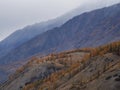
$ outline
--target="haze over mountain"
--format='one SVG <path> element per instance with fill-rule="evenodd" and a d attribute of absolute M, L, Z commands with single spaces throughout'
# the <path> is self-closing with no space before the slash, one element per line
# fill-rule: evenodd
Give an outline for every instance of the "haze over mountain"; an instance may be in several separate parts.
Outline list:
<path fill-rule="evenodd" d="M 120 0 L 84 0 L 51 0 L 53 1 L 45 0 L 22 0 L 18 1 L 14 0 L 4 0 L 0 2 L 0 34 L 0 90 L 119 90 L 120 88 Z M 13 27 L 16 28 L 20 26 L 24 26 L 26 27 L 16 30 L 12 29 Z M 11 31 L 16 31 L 7 37 L 6 37 Z M 34 22 L 36 24 L 30 24 Z M 79 8 L 72 9 L 76 7 Z M 6 35 L 2 37 L 1 35 Z M 70 10 L 70 12 L 66 12 Z M 6 38 L 3 40 L 5 36 Z M 77 6 L 80 5 L 80 7 Z"/>
<path fill-rule="evenodd" d="M 1 0 L 0 3 L 0 21 L 0 40 L 2 40 L 6 37 L 11 33 L 14 31 L 19 29 L 27 25 L 29 25 L 33 24 L 37 22 L 45 21 L 56 17 L 60 16 L 65 13 L 72 10 L 72 9 L 77 8 L 77 7 L 82 5 L 82 6 L 87 7 L 90 5 L 88 4 L 93 4 L 93 6 L 96 5 L 96 8 L 102 6 L 104 7 L 105 6 L 111 5 L 120 2 L 119 0 L 91 0 L 93 1 L 87 0 L 56 0 L 58 1 L 54 0 L 50 1 L 51 0 L 19 0 L 21 1 L 13 0 L 9 0 L 11 1 L 5 0 Z M 93 7 L 89 7 L 89 9 L 91 8 Z"/>
<path fill-rule="evenodd" d="M 45 22 L 37 23 L 36 24 L 27 26 L 24 28 L 16 31 L 6 38 L 0 42 L 0 54 L 1 58 L 3 56 L 11 50 L 19 46 L 27 41 L 28 41 L 34 37 L 40 34 L 41 33 L 42 33 L 53 28 L 58 27 L 65 23 L 65 22 L 73 17 L 82 13 L 83 11 L 83 9 L 82 11 L 80 7 L 79 9 L 76 9 L 62 16 L 55 19 L 49 20 Z"/>
<path fill-rule="evenodd" d="M 7 70 L 2 67 L 2 66 L 6 66 L 5 67 L 9 65 L 14 66 L 18 65 L 19 62 L 25 62 L 26 59 L 34 55 L 39 54 L 43 54 L 45 55 L 54 52 L 59 52 L 67 50 L 69 50 L 77 48 L 90 47 L 94 47 L 108 43 L 115 41 L 120 40 L 120 17 L 120 4 L 118 4 L 112 6 L 96 10 L 79 15 L 68 21 L 60 27 L 55 28 L 47 31 L 41 34 L 27 42 L 14 49 L 11 51 L 6 55 L 0 59 L 0 64 L 3 70 L 1 68 L 2 77 L 3 75 L 2 71 L 3 72 L 4 70 L 4 76 L 9 74 L 7 73 L 6 75 Z M 10 74 L 12 70 L 13 72 L 13 68 L 11 71 L 9 67 L 9 72 Z M 6 78 L 5 76 L 4 78 Z"/>
<path fill-rule="evenodd" d="M 58 27 L 65 23 L 67 21 L 75 16 L 82 14 L 84 12 L 86 12 L 99 8 L 111 5 L 112 3 L 113 5 L 112 1 L 111 4 L 109 1 L 109 4 L 106 0 L 106 2 L 104 2 L 101 4 L 94 2 L 95 3 L 90 3 L 86 4 L 86 7 L 85 5 L 81 5 L 81 6 L 67 13 L 62 16 L 55 19 L 44 22 L 39 23 L 32 25 L 26 26 L 25 28 L 18 30 L 17 31 L 13 33 L 1 42 L 0 43 L 0 57 L 5 56 L 8 52 L 17 47 L 28 41 L 41 33 L 42 33 L 53 28 Z M 115 3 L 118 1 L 114 2 Z"/>

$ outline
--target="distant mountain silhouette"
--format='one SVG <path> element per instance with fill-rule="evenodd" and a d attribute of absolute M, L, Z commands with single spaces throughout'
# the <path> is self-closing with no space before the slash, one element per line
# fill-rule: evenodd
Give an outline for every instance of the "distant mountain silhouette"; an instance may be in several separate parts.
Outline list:
<path fill-rule="evenodd" d="M 82 6 L 79 7 L 59 17 L 51 20 L 49 20 L 45 22 L 38 23 L 31 25 L 27 26 L 24 28 L 16 31 L 2 41 L 0 43 L 0 57 L 4 56 L 6 54 L 11 50 L 19 46 L 33 38 L 42 33 L 48 30 L 52 29 L 56 27 L 59 27 L 70 19 L 74 17 L 75 16 L 82 14 L 84 12 L 89 11 L 95 9 L 96 9 L 96 5 L 93 5 L 89 4 L 88 7 Z M 100 8 L 99 6 L 98 8 Z M 92 8 L 89 8 L 90 7 Z"/>
<path fill-rule="evenodd" d="M 11 50 L 19 46 L 33 38 L 42 33 L 48 30 L 52 29 L 56 27 L 59 27 L 70 19 L 74 17 L 83 13 L 84 12 L 86 12 L 99 8 L 106 6 L 103 4 L 104 5 L 94 4 L 88 4 L 86 8 L 86 6 L 81 6 L 61 16 L 57 18 L 50 20 L 49 20 L 45 22 L 38 23 L 31 25 L 27 26 L 24 28 L 16 31 L 9 36 L 1 42 L 0 43 L 0 57 L 4 56 L 5 55 Z"/>
<path fill-rule="evenodd" d="M 9 65 L 15 62 L 18 62 L 28 58 L 34 55 L 39 54 L 48 54 L 54 51 L 54 52 L 58 52 L 68 50 L 77 48 L 90 47 L 94 47 L 108 43 L 115 41 L 120 40 L 120 4 L 118 4 L 112 6 L 96 10 L 90 12 L 84 13 L 71 19 L 64 24 L 60 27 L 57 27 L 53 29 L 51 29 L 43 33 L 42 33 L 26 42 L 25 42 L 12 50 L 6 55 L 4 57 L 0 58 L 0 65 Z M 27 37 L 28 33 L 26 36 Z"/>
<path fill-rule="evenodd" d="M 88 47 L 93 47 L 105 44 L 113 41 L 120 40 L 120 8 L 120 4 L 118 4 L 113 6 L 101 9 L 96 10 L 91 12 L 85 13 L 74 18 L 70 20 L 60 27 L 49 30 L 46 32 L 42 34 L 41 34 L 27 42 L 16 48 L 0 60 L 2 60 L 2 64 L 10 62 L 24 59 L 29 57 L 38 53 L 45 53 L 45 54 L 53 52 L 54 49 L 57 52 L 71 49 L 75 48 Z"/>

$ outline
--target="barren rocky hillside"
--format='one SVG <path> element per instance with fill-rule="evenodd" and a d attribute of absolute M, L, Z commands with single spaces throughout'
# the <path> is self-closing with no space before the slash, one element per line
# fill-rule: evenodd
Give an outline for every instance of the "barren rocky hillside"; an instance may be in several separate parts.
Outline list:
<path fill-rule="evenodd" d="M 17 70 L 14 74 L 10 76 L 8 81 L 1 85 L 1 90 L 119 90 L 120 86 L 120 42 L 115 42 L 113 43 L 95 48 L 86 48 L 68 51 L 57 54 L 51 54 L 47 56 L 43 57 L 38 57 L 38 56 L 31 58 L 28 63 Z"/>

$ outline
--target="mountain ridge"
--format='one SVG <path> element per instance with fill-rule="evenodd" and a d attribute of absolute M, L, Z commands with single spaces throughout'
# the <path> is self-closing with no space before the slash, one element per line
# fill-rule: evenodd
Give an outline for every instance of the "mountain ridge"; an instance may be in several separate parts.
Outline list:
<path fill-rule="evenodd" d="M 114 6 L 113 5 L 112 10 L 110 6 L 110 8 L 105 8 L 97 10 L 91 12 L 85 13 L 70 20 L 60 27 L 50 30 L 32 39 L 14 50 L 12 51 L 14 52 L 13 55 L 16 55 L 18 51 L 20 51 L 19 52 L 16 59 L 15 60 L 21 55 L 21 56 L 26 54 L 28 56 L 36 54 L 39 52 L 43 52 L 47 53 L 48 50 L 48 52 L 52 49 L 57 49 L 56 51 L 66 50 L 76 48 L 91 46 L 98 46 L 110 42 L 115 41 L 120 39 L 119 34 L 120 36 L 119 27 L 119 19 L 120 9 L 119 11 L 120 4 L 118 4 Z M 107 35 L 108 35 L 108 37 L 104 37 Z M 13 53 L 9 53 L 9 55 L 11 54 Z M 10 57 L 6 57 L 9 58 L 10 60 Z M 102 17 L 99 16 L 103 15 L 102 16 Z M 92 36 L 93 34 L 93 38 Z M 99 36 L 100 35 L 102 36 Z M 93 44 L 94 42 L 94 45 Z M 29 54 L 30 52 L 30 55 Z"/>
<path fill-rule="evenodd" d="M 93 4 L 88 4 L 87 7 L 83 6 L 81 6 L 61 16 L 57 18 L 49 20 L 45 22 L 37 23 L 32 25 L 28 25 L 28 26 L 13 33 L 4 40 L 3 39 L 0 43 L 0 52 L 1 56 L 0 54 L 1 57 L 8 53 L 11 50 L 19 46 L 25 42 L 28 41 L 41 33 L 42 33 L 53 28 L 61 26 L 63 24 L 70 19 L 71 19 L 75 16 L 82 14 L 82 13 L 91 11 L 96 9 L 97 6 L 97 9 L 101 8 L 105 6 L 105 4 L 104 4 L 101 6 Z M 107 7 L 110 6 L 109 4 Z M 90 7 L 92 8 L 89 8 Z M 24 37 L 21 37 L 22 36 Z"/>
<path fill-rule="evenodd" d="M 27 58 L 37 54 L 45 54 L 43 55 L 49 54 L 53 52 L 59 52 L 67 50 L 80 48 L 87 47 L 94 47 L 108 43 L 115 41 L 119 41 L 120 39 L 120 28 L 119 30 L 120 24 L 120 15 L 120 4 L 118 4 L 113 6 L 100 9 L 85 13 L 81 15 L 77 16 L 72 19 L 71 19 L 60 27 L 55 28 L 51 30 L 46 31 L 46 32 L 41 34 L 27 42 L 26 42 L 13 50 L 6 55 L 4 57 L 0 58 L 0 65 L 9 65 L 14 66 L 13 63 L 14 62 L 24 62 L 28 60 Z"/>
<path fill-rule="evenodd" d="M 92 5 L 90 4 L 87 8 L 83 6 L 81 6 L 61 16 L 54 19 L 49 20 L 44 22 L 38 23 L 31 25 L 29 25 L 25 27 L 22 29 L 20 29 L 14 32 L 9 36 L 0 42 L 0 54 L 2 55 L 1 57 L 8 53 L 11 50 L 17 47 L 33 38 L 41 33 L 42 33 L 53 28 L 61 26 L 63 24 L 70 19 L 71 19 L 75 16 L 82 14 L 82 13 L 90 11 L 95 9 L 96 7 L 96 5 Z M 91 6 L 93 7 L 91 9 L 89 8 L 88 7 L 92 7 Z M 101 8 L 100 6 L 97 8 Z M 22 36 L 24 37 L 21 37 Z"/>

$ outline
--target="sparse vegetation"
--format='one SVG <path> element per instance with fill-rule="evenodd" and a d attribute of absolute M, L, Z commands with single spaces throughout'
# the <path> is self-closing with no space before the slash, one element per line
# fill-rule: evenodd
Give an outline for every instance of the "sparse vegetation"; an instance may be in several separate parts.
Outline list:
<path fill-rule="evenodd" d="M 95 48 L 88 48 L 73 50 L 56 54 L 51 54 L 47 56 L 39 58 L 35 57 L 31 58 L 31 60 L 25 65 L 17 70 L 15 75 L 11 76 L 11 79 L 14 79 L 16 75 L 18 76 L 24 72 L 27 67 L 29 67 L 33 66 L 37 64 L 44 64 L 51 63 L 53 65 L 62 65 L 63 67 L 62 69 L 54 70 L 56 72 L 51 73 L 49 76 L 42 78 L 44 79 L 39 79 L 26 84 L 25 85 L 23 88 L 21 85 L 20 89 L 21 88 L 24 90 L 54 90 L 56 89 L 64 83 L 65 83 L 69 80 L 70 80 L 76 75 L 80 72 L 84 70 L 88 66 L 94 67 L 90 64 L 97 59 L 91 61 L 92 58 L 97 57 L 101 57 L 105 55 L 107 53 L 112 53 L 119 56 L 120 54 L 120 42 L 116 42 Z M 82 88 L 86 88 L 86 84 L 100 77 L 102 73 L 103 73 L 110 69 L 115 64 L 110 64 L 114 62 L 114 60 L 110 58 L 104 58 L 104 62 L 105 62 L 102 69 L 98 70 L 95 67 L 90 69 L 89 72 L 89 73 L 93 73 L 88 77 L 85 78 L 87 79 L 82 78 L 78 81 L 72 84 L 71 86 L 71 90 L 72 90 L 72 88 L 80 89 Z M 78 58 L 76 57 L 73 58 L 73 57 L 75 53 L 80 53 L 83 52 L 84 54 L 81 59 L 75 60 Z M 111 77 L 112 79 L 112 76 L 109 76 L 104 79 L 106 80 L 110 80 Z M 119 81 L 119 78 L 116 78 L 115 81 Z M 116 76 L 115 74 L 114 76 Z"/>

